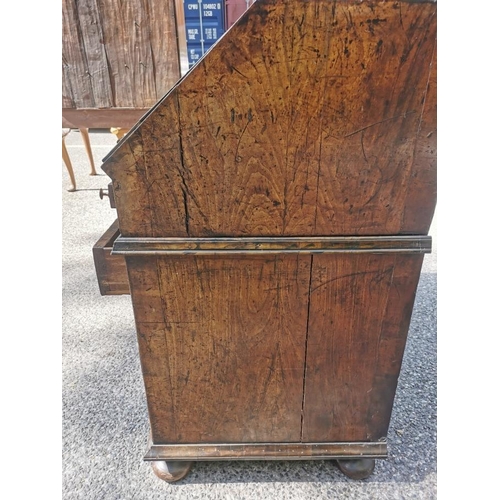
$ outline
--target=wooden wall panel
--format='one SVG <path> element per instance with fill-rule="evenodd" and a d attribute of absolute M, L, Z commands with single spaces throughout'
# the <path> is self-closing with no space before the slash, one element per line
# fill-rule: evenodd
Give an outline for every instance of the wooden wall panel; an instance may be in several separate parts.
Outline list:
<path fill-rule="evenodd" d="M 93 107 L 102 108 L 107 108 L 113 106 L 113 100 L 110 94 L 111 84 L 109 71 L 104 44 L 104 38 L 97 0 L 78 0 L 77 5 L 78 19 L 82 37 L 88 69 L 88 74 L 92 90 Z"/>
<path fill-rule="evenodd" d="M 180 77 L 174 6 L 174 0 L 85 0 L 63 0 L 63 107 L 86 108 L 149 108 L 168 92 Z"/>
<path fill-rule="evenodd" d="M 306 370 L 303 441 L 375 441 L 386 436 L 399 373 L 423 256 L 390 254 L 380 255 L 324 255 L 313 255 Z"/>
<path fill-rule="evenodd" d="M 141 149 L 146 153 L 152 147 L 160 163 L 143 167 L 166 173 L 155 188 L 166 193 L 180 190 L 186 193 L 182 221 L 188 221 L 187 236 L 279 236 L 403 234 L 424 234 L 428 231 L 435 202 L 435 165 L 431 165 L 425 155 L 435 140 L 431 132 L 435 126 L 434 94 L 427 98 L 436 32 L 434 3 L 378 2 L 263 0 L 256 2 L 159 105 L 126 141 L 137 141 L 145 127 L 155 128 L 162 122 L 166 134 Z M 180 165 L 162 161 L 162 153 L 171 147 L 174 136 L 179 136 Z M 181 233 L 182 227 L 153 226 L 151 235 L 170 236 Z M 119 162 L 113 161 L 103 166 L 112 178 L 118 176 Z M 181 168 L 187 174 L 182 177 L 170 174 Z M 151 210 L 159 213 L 163 210 L 152 201 Z M 417 202 L 428 208 L 418 211 Z"/>
<path fill-rule="evenodd" d="M 148 21 L 148 31 L 150 39 L 152 59 L 154 75 L 156 101 L 151 102 L 148 99 L 147 106 L 152 106 L 169 91 L 180 78 L 179 51 L 175 18 L 175 8 L 174 1 L 169 0 L 165 1 L 151 0 L 143 3 Z"/>
<path fill-rule="evenodd" d="M 145 257 L 127 258 L 142 363 L 154 443 L 229 442 L 275 442 L 300 440 L 305 340 L 309 286 L 310 256 L 279 255 L 250 257 Z"/>
<path fill-rule="evenodd" d="M 77 4 L 75 0 L 63 0 L 62 7 L 62 32 L 63 38 L 62 42 L 63 84 L 63 107 L 94 107 L 94 102 L 83 38 L 79 22 Z"/>

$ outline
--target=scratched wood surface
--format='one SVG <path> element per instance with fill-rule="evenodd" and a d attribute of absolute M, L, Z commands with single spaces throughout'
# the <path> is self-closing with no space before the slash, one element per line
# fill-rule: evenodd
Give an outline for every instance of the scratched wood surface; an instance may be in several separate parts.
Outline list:
<path fill-rule="evenodd" d="M 121 188 L 116 197 L 122 234 L 133 236 L 211 236 L 425 234 L 429 228 L 435 203 L 435 70 L 436 6 L 433 2 L 386 1 L 262 0 L 256 2 L 141 124 L 106 158 L 103 168 Z M 131 196 L 127 192 L 135 192 L 133 205 L 147 207 L 131 221 L 125 214 Z M 166 203 L 173 207 L 173 219 L 164 216 Z"/>
<path fill-rule="evenodd" d="M 127 257 L 130 285 L 133 298 L 140 353 L 154 443 L 239 442 L 300 442 L 301 418 L 310 262 L 310 256 L 287 255 L 249 257 Z"/>
<path fill-rule="evenodd" d="M 313 255 L 311 283 L 305 383 L 303 441 L 374 441 L 387 436 L 388 427 L 423 257 L 422 255 L 325 255 Z"/>
<path fill-rule="evenodd" d="M 138 242 L 156 244 L 163 238 L 208 238 L 220 245 L 223 237 L 231 238 L 361 236 L 427 235 L 436 202 L 436 3 L 417 1 L 258 0 L 234 26 L 111 152 L 102 167 L 112 178 L 121 234 L 132 242 L 126 258 L 154 444 L 374 442 L 386 436 L 422 261 L 422 254 L 375 253 L 239 255 L 133 255 L 134 237 L 152 237 Z"/>
<path fill-rule="evenodd" d="M 167 93 L 180 76 L 174 9 L 174 0 L 129 0 L 125 2 L 118 0 L 63 0 L 62 32 L 63 82 L 62 108 L 149 108 Z"/>

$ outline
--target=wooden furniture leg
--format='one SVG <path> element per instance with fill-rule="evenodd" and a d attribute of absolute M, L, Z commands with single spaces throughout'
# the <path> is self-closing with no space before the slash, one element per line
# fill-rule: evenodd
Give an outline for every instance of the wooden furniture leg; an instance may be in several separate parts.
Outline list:
<path fill-rule="evenodd" d="M 348 477 L 352 479 L 358 480 L 367 478 L 373 473 L 375 465 L 375 459 L 360 458 L 362 459 L 355 459 L 337 460 L 340 470 Z"/>
<path fill-rule="evenodd" d="M 97 175 L 97 173 L 95 167 L 91 148 L 89 135 L 88 132 L 88 128 L 79 128 L 83 140 L 89 161 L 91 166 L 91 170 L 90 175 Z"/>
<path fill-rule="evenodd" d="M 182 479 L 190 472 L 193 462 L 191 461 L 152 461 L 151 464 L 153 470 L 156 476 L 163 480 L 167 482 L 174 482 L 178 481 Z"/>
<path fill-rule="evenodd" d="M 63 130 L 62 135 L 62 157 L 68 171 L 71 183 L 70 187 L 68 189 L 69 192 L 73 192 L 76 191 L 76 183 L 74 173 L 67 149 L 65 145 L 65 138 L 68 134 L 70 130 L 66 131 Z"/>
<path fill-rule="evenodd" d="M 151 466 L 156 476 L 165 481 L 170 483 L 178 481 L 184 478 L 190 471 L 194 461 L 184 461 L 170 460 L 166 461 L 160 460 L 151 461 Z M 152 447 L 152 439 L 150 431 L 148 442 L 148 447 Z"/>

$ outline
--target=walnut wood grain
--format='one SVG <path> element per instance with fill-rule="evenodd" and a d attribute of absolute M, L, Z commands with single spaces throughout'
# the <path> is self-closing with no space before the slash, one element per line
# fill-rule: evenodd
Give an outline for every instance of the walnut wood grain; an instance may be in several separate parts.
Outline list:
<path fill-rule="evenodd" d="M 113 250 L 125 255 L 133 304 L 153 442 L 147 460 L 321 458 L 356 459 L 386 456 L 385 442 L 424 252 L 430 251 L 429 229 L 436 201 L 436 58 L 436 5 L 433 1 L 261 0 L 255 3 L 186 76 L 132 128 L 104 160 L 103 169 L 112 179 L 121 235 Z M 365 474 L 371 469 L 371 461 L 346 464 L 352 474 Z"/>
<path fill-rule="evenodd" d="M 137 327 L 140 353 L 154 443 L 239 442 L 283 442 L 300 440 L 302 393 L 309 282 L 310 257 L 295 256 L 230 257 L 126 257 Z"/>
<path fill-rule="evenodd" d="M 386 437 L 399 373 L 423 257 L 422 255 L 323 255 L 313 255 L 311 283 L 304 403 L 303 441 L 373 441 Z"/>
<path fill-rule="evenodd" d="M 191 237 L 426 234 L 429 228 L 435 203 L 435 159 L 432 152 L 435 139 L 434 81 L 431 73 L 436 68 L 433 56 L 436 35 L 435 4 L 410 2 L 261 0 L 250 7 L 234 26 L 175 87 L 107 158 L 103 167 L 118 186 L 129 185 L 134 194 L 133 206 L 145 206 L 142 217 L 148 225 L 136 219 L 119 221 L 123 236 L 187 236 Z M 118 212 L 124 212 L 132 199 L 121 200 L 124 190 L 116 193 Z M 173 210 L 166 212 L 167 199 Z M 417 202 L 425 209 L 418 211 Z"/>

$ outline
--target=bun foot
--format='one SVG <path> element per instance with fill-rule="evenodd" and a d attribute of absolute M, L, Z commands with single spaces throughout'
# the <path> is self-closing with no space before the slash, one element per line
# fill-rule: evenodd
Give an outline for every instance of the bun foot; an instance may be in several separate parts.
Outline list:
<path fill-rule="evenodd" d="M 361 459 L 357 459 L 337 460 L 340 470 L 348 477 L 355 480 L 365 479 L 369 477 L 374 470 L 375 464 L 375 459 L 370 459 L 365 458 Z"/>
<path fill-rule="evenodd" d="M 167 482 L 174 482 L 178 481 L 182 479 L 188 474 L 191 469 L 193 462 L 191 461 L 151 461 L 152 468 L 156 476 L 163 480 Z"/>

